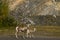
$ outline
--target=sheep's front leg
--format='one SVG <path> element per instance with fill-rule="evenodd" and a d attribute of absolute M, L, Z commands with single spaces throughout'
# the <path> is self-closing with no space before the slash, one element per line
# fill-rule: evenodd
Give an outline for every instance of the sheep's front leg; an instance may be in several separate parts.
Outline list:
<path fill-rule="evenodd" d="M 31 31 L 29 34 L 30 39 L 32 36 Z"/>
<path fill-rule="evenodd" d="M 23 35 L 24 40 L 25 38 L 25 36 Z"/>
<path fill-rule="evenodd" d="M 30 37 L 30 38 L 33 37 L 33 33 L 32 35 L 29 31 L 29 34 L 27 31 L 27 38 Z"/>

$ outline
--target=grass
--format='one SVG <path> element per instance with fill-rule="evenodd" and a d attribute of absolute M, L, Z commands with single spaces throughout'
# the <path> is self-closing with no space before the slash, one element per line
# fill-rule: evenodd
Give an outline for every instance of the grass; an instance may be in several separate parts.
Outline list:
<path fill-rule="evenodd" d="M 48 36 L 55 36 L 58 37 L 56 36 L 60 37 L 60 27 L 58 26 L 40 26 L 42 27 L 37 27 L 38 33 L 39 35 Z"/>
<path fill-rule="evenodd" d="M 37 26 L 36 28 L 37 30 L 34 34 L 34 35 L 39 36 L 51 36 L 60 37 L 60 26 Z M 0 35 L 14 35 L 15 31 L 15 27 L 12 27 L 8 28 L 0 28 Z M 31 28 L 33 28 L 32 26 Z"/>
<path fill-rule="evenodd" d="M 15 32 L 15 28 L 13 27 L 7 27 L 5 28 L 0 28 L 0 35 L 13 35 Z"/>

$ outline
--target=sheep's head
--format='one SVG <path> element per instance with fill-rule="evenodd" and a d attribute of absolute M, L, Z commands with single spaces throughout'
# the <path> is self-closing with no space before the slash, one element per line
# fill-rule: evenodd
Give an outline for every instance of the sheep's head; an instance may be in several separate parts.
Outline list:
<path fill-rule="evenodd" d="M 36 28 L 34 28 L 34 31 L 36 31 Z"/>

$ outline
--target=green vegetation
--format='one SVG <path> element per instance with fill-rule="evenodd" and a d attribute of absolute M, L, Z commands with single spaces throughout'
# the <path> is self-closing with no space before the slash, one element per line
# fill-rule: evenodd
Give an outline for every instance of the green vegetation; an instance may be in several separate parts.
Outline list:
<path fill-rule="evenodd" d="M 0 22 L 0 27 L 6 27 L 15 26 L 16 22 L 15 21 L 12 17 L 5 17 L 7 18 L 3 18 Z"/>
<path fill-rule="evenodd" d="M 8 6 L 8 1 L 6 0 L 0 0 L 0 20 L 2 16 L 2 18 L 7 16 L 9 11 Z"/>
<path fill-rule="evenodd" d="M 13 17 L 9 16 L 9 11 L 8 4 L 8 0 L 0 0 L 0 27 L 5 27 L 3 28 L 15 25 L 15 22 Z"/>

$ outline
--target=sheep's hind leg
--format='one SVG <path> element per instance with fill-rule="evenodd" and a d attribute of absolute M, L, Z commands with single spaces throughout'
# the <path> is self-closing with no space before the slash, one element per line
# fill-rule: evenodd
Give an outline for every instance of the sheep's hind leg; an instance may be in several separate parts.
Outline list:
<path fill-rule="evenodd" d="M 18 32 L 16 32 L 15 35 L 18 40 Z"/>

